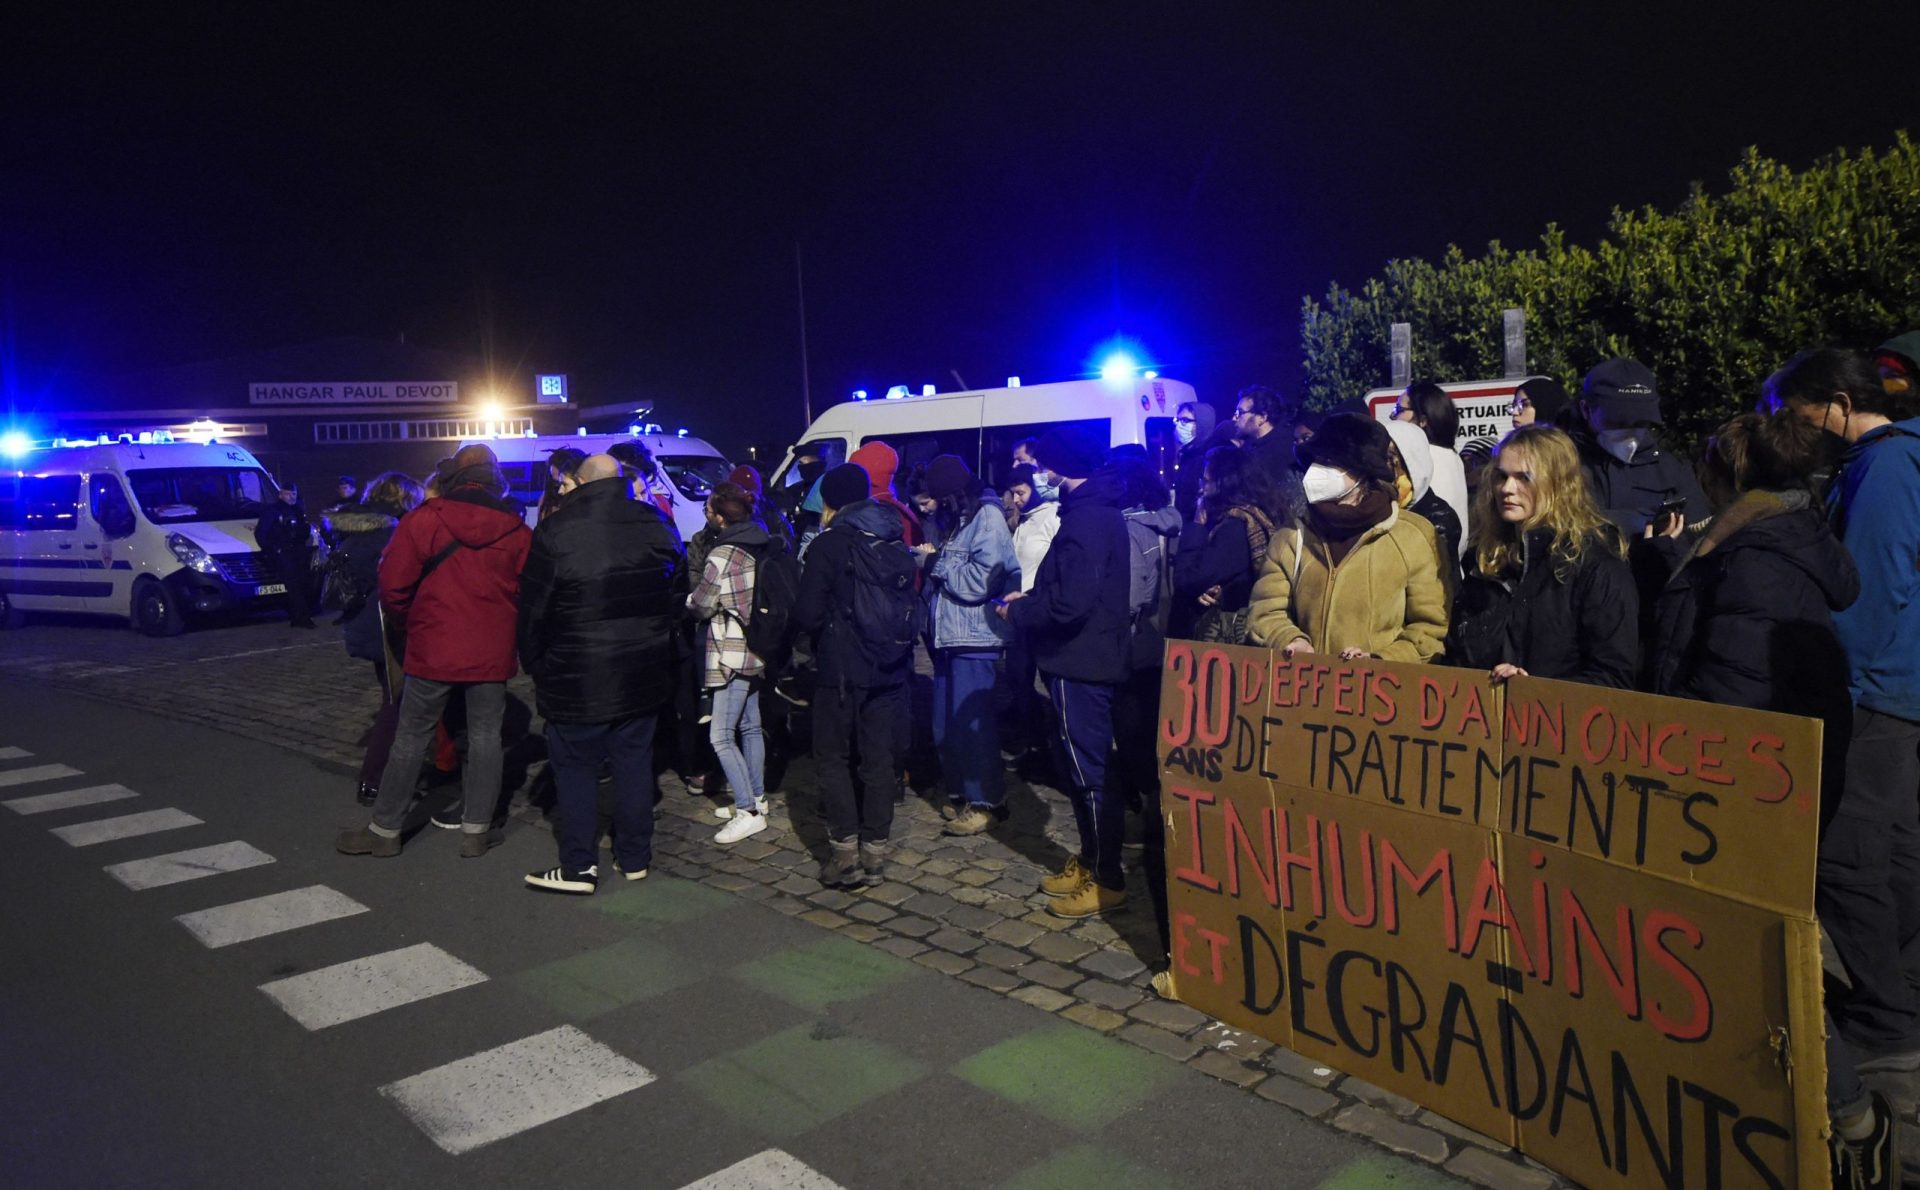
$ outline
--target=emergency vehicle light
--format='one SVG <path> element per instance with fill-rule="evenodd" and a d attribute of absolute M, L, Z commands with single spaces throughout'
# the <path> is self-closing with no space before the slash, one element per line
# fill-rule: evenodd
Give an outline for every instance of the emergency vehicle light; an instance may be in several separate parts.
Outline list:
<path fill-rule="evenodd" d="M 1123 381 L 1134 376 L 1137 370 L 1137 364 L 1131 356 L 1121 351 L 1108 356 L 1102 365 L 1100 371 L 1101 378 L 1109 382 Z"/>
<path fill-rule="evenodd" d="M 936 395 L 936 386 L 932 384 L 927 384 L 922 386 L 922 396 L 931 396 Z"/>
<path fill-rule="evenodd" d="M 33 442 L 23 431 L 9 430 L 0 436 L 0 453 L 12 458 L 25 454 L 32 448 Z"/>
<path fill-rule="evenodd" d="M 1021 378 L 1016 375 L 1007 377 L 1006 388 L 1016 388 L 1021 387 Z"/>
<path fill-rule="evenodd" d="M 905 399 L 909 394 L 909 390 L 907 385 L 902 384 L 890 387 L 886 394 L 886 400 Z"/>
<path fill-rule="evenodd" d="M 861 389 L 853 390 L 852 397 L 853 400 L 863 402 L 867 400 L 869 395 L 867 390 Z"/>

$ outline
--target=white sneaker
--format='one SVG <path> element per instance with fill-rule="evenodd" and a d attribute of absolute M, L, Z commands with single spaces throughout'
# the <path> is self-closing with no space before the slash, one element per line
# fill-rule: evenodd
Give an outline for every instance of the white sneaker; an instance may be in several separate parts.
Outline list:
<path fill-rule="evenodd" d="M 715 808 L 714 815 L 718 820 L 729 820 L 733 818 L 736 809 L 731 805 L 724 805 Z M 754 798 L 756 813 L 763 815 L 767 812 L 767 799 L 763 796 Z"/>
<path fill-rule="evenodd" d="M 634 882 L 646 879 L 649 869 L 643 868 L 629 872 L 624 870 L 616 860 L 612 865 L 612 870 L 621 875 L 629 882 Z"/>
<path fill-rule="evenodd" d="M 764 813 L 756 812 L 748 814 L 736 814 L 716 833 L 715 842 L 721 844 L 732 844 L 745 839 L 766 829 L 767 821 Z"/>

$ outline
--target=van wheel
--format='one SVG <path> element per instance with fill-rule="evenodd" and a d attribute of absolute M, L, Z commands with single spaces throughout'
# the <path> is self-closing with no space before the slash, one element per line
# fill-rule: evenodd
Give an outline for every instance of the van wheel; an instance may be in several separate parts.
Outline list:
<path fill-rule="evenodd" d="M 161 582 L 149 579 L 136 585 L 133 593 L 131 614 L 134 627 L 143 634 L 154 637 L 164 637 L 180 634 L 185 628 L 185 620 L 176 602 Z"/>
<path fill-rule="evenodd" d="M 10 600 L 4 592 L 0 592 L 0 630 L 10 630 L 19 628 L 24 623 L 24 614 L 18 609 L 12 605 Z"/>

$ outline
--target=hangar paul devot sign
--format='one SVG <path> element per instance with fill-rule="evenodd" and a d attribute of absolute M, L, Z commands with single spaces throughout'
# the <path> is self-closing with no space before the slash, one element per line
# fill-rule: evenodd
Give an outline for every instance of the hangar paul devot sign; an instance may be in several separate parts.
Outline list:
<path fill-rule="evenodd" d="M 310 405 L 412 403 L 453 403 L 458 401 L 458 383 L 449 381 L 372 382 L 368 381 L 344 382 L 289 381 L 285 382 L 255 382 L 248 385 L 249 400 L 252 405 Z"/>
<path fill-rule="evenodd" d="M 1825 1185 L 1827 1175 L 1820 967 L 1813 903 L 1821 724 L 1786 716 L 1530 678 L 1493 686 L 1480 671 L 1305 656 L 1290 662 L 1266 650 L 1169 642 L 1158 725 L 1175 984 L 1180 999 L 1233 1024 L 1421 1103 L 1595 1187 L 1773 1187 Z"/>

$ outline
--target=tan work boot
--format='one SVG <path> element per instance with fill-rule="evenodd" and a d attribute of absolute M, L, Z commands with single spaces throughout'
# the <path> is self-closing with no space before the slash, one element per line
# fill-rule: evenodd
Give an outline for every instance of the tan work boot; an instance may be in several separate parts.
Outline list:
<path fill-rule="evenodd" d="M 1078 891 L 1070 895 L 1054 899 L 1046 907 L 1049 913 L 1062 918 L 1075 919 L 1089 917 L 1117 909 L 1125 904 L 1127 896 L 1123 889 L 1109 889 L 1089 879 Z"/>
<path fill-rule="evenodd" d="M 1039 885 L 1040 891 L 1051 897 L 1061 897 L 1070 896 L 1092 881 L 1092 875 L 1078 857 L 1074 856 L 1069 859 L 1061 871 L 1042 878 Z"/>

